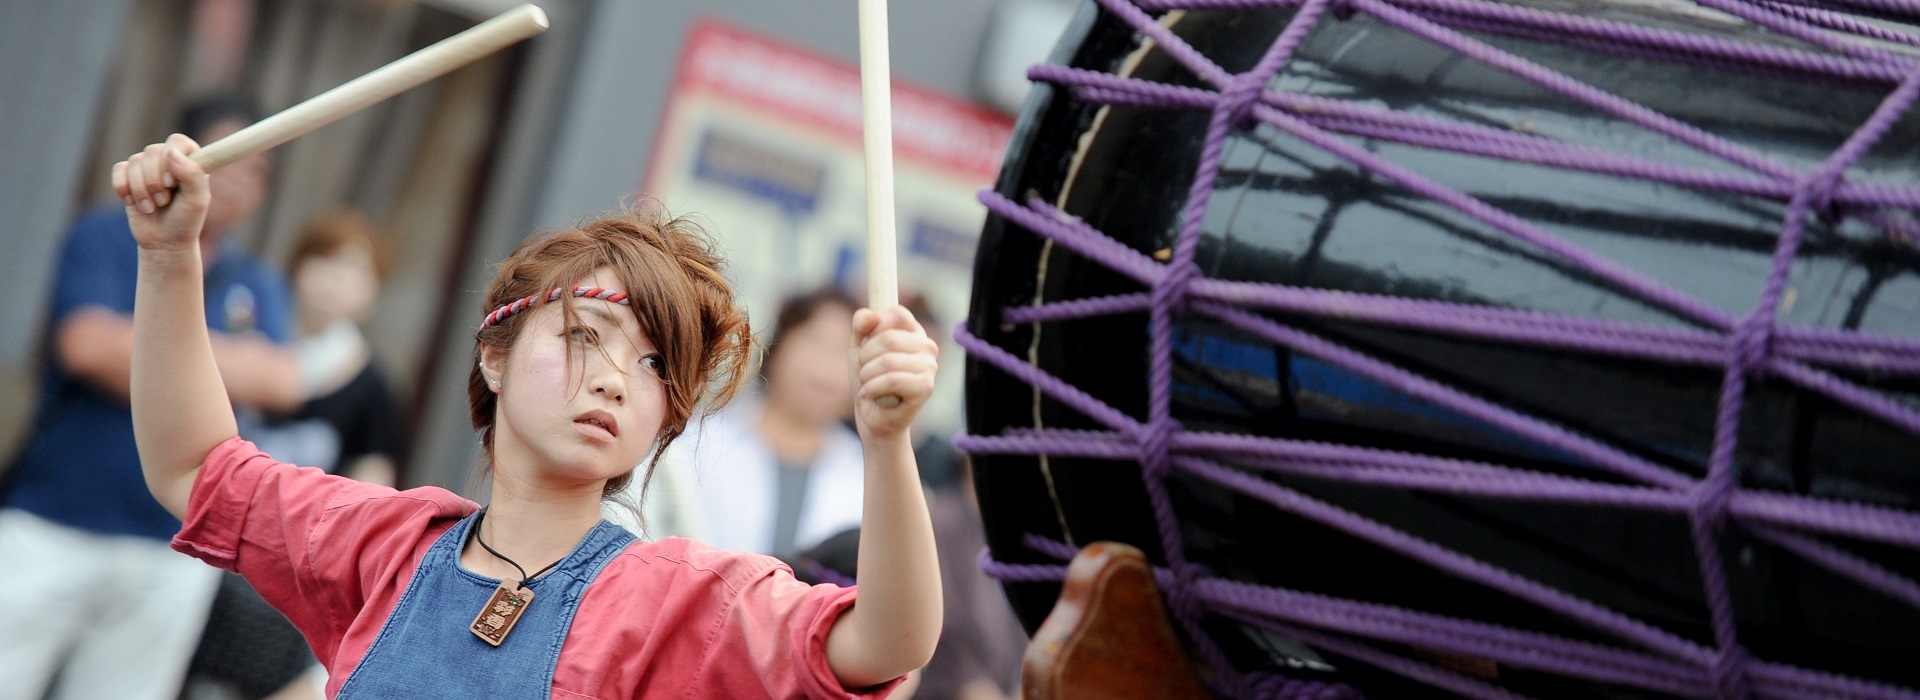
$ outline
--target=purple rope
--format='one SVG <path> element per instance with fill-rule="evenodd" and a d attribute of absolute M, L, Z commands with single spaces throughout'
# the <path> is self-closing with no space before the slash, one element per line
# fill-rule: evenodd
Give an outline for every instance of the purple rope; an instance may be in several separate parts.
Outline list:
<path fill-rule="evenodd" d="M 1724 365 L 1730 339 L 1712 334 L 1693 335 L 1624 323 L 1575 319 L 1536 312 L 1505 312 L 1494 309 L 1474 310 L 1464 305 L 1372 297 L 1395 309 L 1363 312 L 1350 305 L 1319 310 L 1333 317 L 1375 315 L 1375 319 L 1411 327 L 1453 331 L 1476 337 L 1529 341 L 1539 345 L 1574 348 L 1632 357 L 1675 359 L 1709 365 Z M 1022 208 L 993 192 L 980 193 L 989 210 L 1147 284 L 1157 283 L 1166 269 L 1145 256 L 1105 236 L 1078 220 L 1035 200 Z M 1877 370 L 1896 371 L 1920 365 L 1920 345 L 1906 339 L 1897 340 L 1860 335 L 1852 338 L 1826 330 L 1778 329 L 1781 334 L 1793 337 L 1788 343 L 1806 345 L 1808 354 L 1823 354 Z M 1802 352 L 1798 350 L 1768 360 L 1767 369 L 1842 403 L 1911 430 L 1920 431 L 1920 413 L 1838 377 L 1786 359 Z M 1203 280 L 1193 280 L 1189 297 L 1219 296 L 1246 306 L 1287 309 L 1288 301 L 1278 286 Z M 1107 302 L 1085 302 L 1080 311 L 1117 312 L 1131 309 L 1107 307 Z M 1505 327 L 1485 325 L 1480 321 L 1515 321 Z M 1718 339 L 1705 345 L 1697 344 L 1702 337 Z"/>
<path fill-rule="evenodd" d="M 1363 447 L 1213 433 L 1183 433 L 1174 437 L 1173 448 L 1180 455 L 1231 461 L 1249 468 L 1329 480 L 1489 498 L 1520 498 L 1686 514 L 1692 504 L 1685 492 L 1612 484 L 1541 474 L 1502 466 Z M 1734 521 L 1754 527 L 1787 528 L 1920 550 L 1920 516 L 1910 512 L 1810 497 L 1744 491 L 1731 495 L 1728 512 Z M 961 435 L 956 445 L 973 454 L 1042 455 L 1121 461 L 1137 460 L 1137 447 L 1121 433 L 1021 429 L 997 436 Z"/>
<path fill-rule="evenodd" d="M 1843 11 L 1886 15 L 1898 18 L 1913 19 L 1920 19 L 1920 3 L 1913 0 L 1781 0 L 1786 3 L 1806 7 L 1830 7 Z"/>
<path fill-rule="evenodd" d="M 1869 505 L 1766 492 L 1746 491 L 1734 495 L 1728 508 L 1737 521 L 1749 519 L 1775 525 L 1920 550 L 1920 514 Z M 1138 457 L 1138 437 L 1143 431 L 1142 424 L 1083 391 L 964 331 L 957 328 L 954 335 L 956 342 L 972 356 L 1010 374 L 1127 437 L 1128 443 L 1099 447 L 1082 435 L 1048 444 L 1043 441 L 1035 454 L 1076 455 L 1072 450 L 1083 448 L 1094 450 L 1079 456 L 1125 459 Z M 978 452 L 986 449 L 983 440 L 1021 441 L 1025 436 L 1004 436 L 997 438 L 962 436 L 960 444 Z M 1362 448 L 1322 446 L 1354 450 L 1351 462 L 1378 463 Z M 1181 446 L 1185 440 L 1177 435 L 1172 446 Z"/>
<path fill-rule="evenodd" d="M 1740 0 L 1692 0 L 1698 4 L 1727 13 L 1775 32 L 1813 44 L 1829 51 L 1865 60 L 1897 66 L 1910 71 L 1912 62 L 1884 50 L 1834 36 L 1802 20 L 1759 3 Z"/>
<path fill-rule="evenodd" d="M 1315 628 L 1350 636 L 1431 649 L 1445 649 L 1510 666 L 1566 675 L 1599 682 L 1642 687 L 1685 696 L 1698 696 L 1704 688 L 1696 672 L 1684 664 L 1643 653 L 1403 609 L 1246 584 L 1209 581 L 1206 587 L 1219 612 L 1251 622 L 1270 622 Z"/>
<path fill-rule="evenodd" d="M 1735 164 L 1777 177 L 1790 177 L 1790 169 L 1744 147 L 1620 97 L 1572 79 L 1523 58 L 1502 51 L 1394 6 L 1377 0 L 1351 0 L 1355 8 L 1402 29 L 1577 101 Z"/>
<path fill-rule="evenodd" d="M 1518 413 L 1469 396 L 1304 333 L 1279 327 L 1265 318 L 1205 302 L 1190 302 L 1241 328 L 1330 361 L 1455 410 L 1484 419 L 1511 432 L 1532 438 L 1544 445 L 1583 456 L 1598 465 L 1654 483 L 1679 484 L 1684 478 L 1666 469 Z M 1083 223 L 1035 201 L 1022 209 L 996 194 L 983 191 L 981 200 L 994 212 L 1149 284 L 1160 284 L 1165 267 L 1095 232 Z M 1768 363 L 1787 377 L 1846 404 L 1901 425 L 1920 429 L 1920 414 L 1831 375 L 1785 361 Z M 1536 329 L 1535 338 L 1560 335 L 1561 345 L 1582 344 L 1584 349 L 1634 356 L 1661 354 L 1632 350 L 1633 343 L 1656 349 L 1664 346 L 1645 337 L 1585 338 L 1576 334 L 1595 325 L 1561 325 Z M 1472 315 L 1437 313 L 1434 303 L 1413 307 L 1426 315 L 1408 314 L 1409 325 L 1437 328 L 1446 325 L 1471 324 Z M 1725 343 L 1709 349 L 1725 361 Z M 1100 304 L 1087 303 L 1083 311 L 1105 311 Z M 1195 288 L 1205 290 L 1213 280 L 1195 281 Z M 1694 355 L 1692 359 L 1706 364 L 1710 356 Z M 1607 330 L 1622 331 L 1626 325 L 1618 323 Z M 1489 332 L 1476 335 L 1499 337 L 1501 333 Z"/>
<path fill-rule="evenodd" d="M 1908 32 L 1897 31 L 1865 22 L 1843 14 L 1821 9 L 1776 2 L 1761 2 L 1764 7 L 1797 20 L 1811 24 L 1885 42 L 1902 44 L 1910 46 L 1920 46 L 1920 38 Z"/>
<path fill-rule="evenodd" d="M 1211 612 L 1263 627 L 1291 631 L 1297 639 L 1314 635 L 1299 633 L 1307 628 L 1346 637 L 1450 651 L 1510 666 L 1686 696 L 1698 696 L 1711 692 L 1706 679 L 1688 665 L 1641 652 L 1384 605 L 1347 600 L 1324 595 L 1237 582 L 1210 579 L 1198 583 L 1197 594 Z M 1871 683 L 1845 688 L 1805 687 L 1809 676 L 1804 670 L 1759 662 L 1755 674 L 1780 684 L 1760 691 L 1762 698 L 1894 697 L 1917 698 L 1920 694 Z M 983 549 L 979 565 L 992 576 L 1009 581 L 1062 581 L 1068 568 L 1058 564 L 1009 564 L 996 561 Z M 1056 559 L 1071 558 L 1075 549 L 1057 541 L 1028 536 L 1026 546 Z M 1159 567 L 1155 577 L 1165 583 L 1173 575 Z"/>
<path fill-rule="evenodd" d="M 1832 7 L 1842 11 L 1862 11 L 1920 19 L 1920 3 L 1909 0 L 1769 0 L 1767 4 L 1817 8 Z M 1145 10 L 1158 12 L 1179 9 L 1246 9 L 1295 5 L 1294 0 L 1138 0 L 1137 5 Z M 1454 4 L 1469 13 L 1500 17 L 1511 9 L 1504 7 L 1480 7 L 1469 4 Z M 1398 5 L 1428 11 L 1447 6 L 1433 0 L 1393 0 Z"/>
<path fill-rule="evenodd" d="M 1582 270 L 1613 283 L 1653 303 L 1709 327 L 1726 328 L 1733 324 L 1727 314 L 1642 274 L 1564 241 L 1513 215 L 1443 185 L 1283 113 L 1256 103 L 1254 114 L 1305 141 L 1368 169 L 1422 196 L 1446 204 L 1526 242 L 1559 256 Z M 1393 24 L 1599 109 L 1693 146 L 1718 157 L 1778 177 L 1792 177 L 1791 170 L 1749 150 L 1631 102 L 1563 76 L 1395 8 L 1370 0 L 1343 0 Z M 1230 79 L 1225 72 L 1141 11 L 1121 0 L 1098 0 L 1102 5 L 1157 42 L 1170 56 L 1212 84 L 1224 88 Z M 1204 146 L 1200 171 L 1205 173 L 1218 160 L 1208 161 Z"/>
<path fill-rule="evenodd" d="M 1677 488 L 1689 482 L 1686 476 L 1571 430 L 1467 394 L 1412 372 L 1393 366 L 1326 340 L 1279 324 L 1265 317 L 1229 307 L 1207 303 L 1199 305 L 1206 313 L 1272 342 L 1336 364 L 1407 394 L 1450 408 L 1514 434 L 1529 438 L 1538 444 L 1572 454 L 1598 466 L 1645 483 Z"/>
<path fill-rule="evenodd" d="M 1568 42 L 1618 55 L 1693 61 L 1715 66 L 1848 81 L 1896 83 L 1904 73 L 1883 63 L 1780 47 L 1754 44 L 1611 20 L 1589 18 L 1510 5 L 1462 0 L 1394 0 L 1394 5 L 1420 13 L 1443 25 L 1476 29 L 1547 42 Z M 1153 11 L 1180 9 L 1243 9 L 1291 5 L 1295 3 L 1275 0 L 1141 0 L 1140 7 Z M 1864 24 L 1856 34 L 1900 42 L 1879 35 L 1888 30 Z"/>
<path fill-rule="evenodd" d="M 1842 537 L 1920 550 L 1920 513 L 1740 488 L 1734 458 L 1746 383 L 1759 374 L 1780 377 L 1911 432 L 1920 433 L 1920 411 L 1828 372 L 1828 366 L 1907 376 L 1920 374 L 1920 340 L 1776 325 L 1777 310 L 1809 216 L 1854 216 L 1910 237 L 1920 226 L 1885 210 L 1920 210 L 1920 188 L 1843 181 L 1843 176 L 1920 97 L 1920 68 L 1905 58 L 1827 31 L 1917 46 L 1920 39 L 1835 13 L 1829 7 L 1920 17 L 1920 4 L 1904 0 L 1850 0 L 1825 6 L 1802 0 L 1695 0 L 1826 52 L 1759 45 L 1473 0 L 1096 0 L 1214 90 L 1167 85 L 1056 66 L 1035 66 L 1029 76 L 1066 86 L 1076 100 L 1153 108 L 1208 110 L 1209 124 L 1167 263 L 1158 263 L 1040 200 L 1020 204 L 987 190 L 980 197 L 992 213 L 1142 283 L 1145 293 L 1046 302 L 1003 311 L 1001 321 L 1024 324 L 1146 311 L 1149 331 L 1147 415 L 1136 419 L 963 330 L 954 337 L 973 356 L 1098 422 L 1107 431 L 1014 429 L 997 436 L 960 436 L 956 445 L 970 453 L 1045 455 L 1139 462 L 1167 567 L 1157 571 L 1172 611 L 1226 689 L 1245 697 L 1342 697 L 1352 690 L 1263 675 L 1240 677 L 1198 624 L 1208 612 L 1265 626 L 1337 654 L 1473 698 L 1514 698 L 1510 691 L 1369 645 L 1381 641 L 1495 660 L 1501 664 L 1675 694 L 1744 698 L 1920 698 L 1913 690 L 1753 659 L 1740 643 L 1718 544 L 1720 530 L 1737 523 L 1761 539 L 1900 602 L 1920 608 L 1920 585 L 1810 535 Z M 1593 320 L 1540 312 L 1203 278 L 1194 262 L 1227 135 L 1258 120 L 1486 224 L 1703 329 Z M 1449 494 L 1679 513 L 1689 517 L 1713 634 L 1710 648 L 1227 465 L 1299 477 Z M 1782 201 L 1788 206 L 1764 288 L 1753 310 L 1737 317 L 1381 157 L 1345 136 Z M 1633 480 L 1628 484 L 1353 446 L 1184 431 L 1172 414 L 1172 336 L 1178 318 L 1208 317 Z M 1462 336 L 1725 369 L 1707 474 L 1698 480 L 1514 409 L 1500 406 L 1247 310 L 1273 310 Z M 1329 597 L 1211 579 L 1186 555 L 1166 481 L 1178 469 L 1643 647 L 1635 651 Z M 1265 88 L 1328 9 L 1362 13 L 1749 171 L 1731 172 L 1688 167 L 1528 135 Z M 1468 37 L 1454 27 L 1589 46 L 1629 55 L 1897 85 L 1860 129 L 1817 167 L 1803 171 Z M 1254 69 L 1231 75 L 1148 15 L 1147 9 L 1296 6 L 1300 8 Z M 982 552 L 982 570 L 1006 580 L 1060 580 L 1062 566 L 1001 564 Z M 1073 548 L 1029 536 L 1028 547 L 1065 559 Z"/>
<path fill-rule="evenodd" d="M 1768 370 L 1779 376 L 1787 378 L 1802 386 L 1814 389 L 1842 403 L 1911 432 L 1920 433 L 1920 412 L 1833 375 L 1801 364 L 1776 358 L 1769 362 Z"/>
<path fill-rule="evenodd" d="M 1248 685 L 1251 697 L 1257 700 L 1360 700 L 1363 696 L 1350 686 L 1292 679 L 1274 674 L 1251 674 Z"/>
<path fill-rule="evenodd" d="M 1737 329 L 1731 349 L 1707 476 L 1695 490 L 1695 504 L 1690 520 L 1718 652 L 1713 668 L 1714 684 L 1722 698 L 1744 698 L 1752 695 L 1746 660 L 1747 654 L 1738 641 L 1733 606 L 1720 553 L 1718 533 L 1725 526 L 1730 495 L 1737 487 L 1734 460 L 1747 377 L 1763 366 L 1779 305 L 1808 218 L 1816 206 L 1822 206 L 1846 169 L 1866 153 L 1920 95 L 1920 69 L 1916 69 L 1829 159 L 1804 179 L 1788 209 L 1772 267 L 1758 304 Z M 1700 0 L 1718 6 L 1723 0 Z"/>
<path fill-rule="evenodd" d="M 1477 679 L 1397 655 L 1387 653 L 1372 647 L 1341 638 L 1283 624 L 1273 624 L 1275 630 L 1339 654 L 1363 661 L 1405 677 L 1467 697 L 1482 700 L 1530 700 L 1526 697 Z"/>
<path fill-rule="evenodd" d="M 1270 108 L 1259 108 L 1255 113 L 1261 120 L 1279 127 L 1304 141 L 1354 163 L 1421 196 L 1452 207 L 1518 239 L 1550 253 L 1580 270 L 1598 277 L 1655 305 L 1678 314 L 1696 323 L 1713 328 L 1726 328 L 1732 324 L 1726 313 L 1654 279 L 1564 240 L 1518 217 L 1440 183 L 1299 119 Z"/>
<path fill-rule="evenodd" d="M 1788 201 L 1794 192 L 1792 183 L 1769 178 L 1682 166 L 1488 127 L 1358 105 L 1345 101 L 1303 94 L 1271 92 L 1262 96 L 1261 102 L 1331 132 L 1552 167 L 1674 184 L 1711 191 Z M 1211 110 L 1215 94 L 1198 88 L 1133 79 L 1053 64 L 1040 64 L 1029 69 L 1028 78 L 1073 86 L 1075 97 L 1083 101 L 1169 109 Z M 1920 207 L 1920 188 L 1848 183 L 1835 190 L 1835 204 L 1858 207 Z"/>
<path fill-rule="evenodd" d="M 1254 470 L 1333 481 L 1483 498 L 1557 502 L 1672 513 L 1685 513 L 1687 502 L 1682 494 L 1661 489 L 1600 483 L 1483 464 L 1434 465 L 1440 459 L 1416 454 L 1359 455 L 1338 459 L 1319 459 L 1298 456 L 1278 457 L 1266 454 L 1236 455 L 1228 451 L 1212 451 L 1188 447 L 1206 436 L 1188 433 L 1175 438 L 1176 450 L 1181 454 L 1231 459 L 1236 465 Z M 988 437 L 969 436 L 958 444 L 973 454 L 1043 455 L 1124 461 L 1134 461 L 1138 452 L 1123 439 L 1103 443 L 1094 438 L 1023 434 Z M 1366 449 L 1279 440 L 1281 451 L 1310 454 L 1315 446 L 1330 451 Z"/>
<path fill-rule="evenodd" d="M 1267 84 L 1284 66 L 1324 10 L 1330 0 L 1306 0 L 1260 61 L 1248 72 L 1228 78 L 1211 118 L 1201 158 L 1191 185 L 1186 215 L 1175 241 L 1167 271 L 1152 288 L 1149 353 L 1149 416 L 1141 442 L 1142 472 L 1166 560 L 1175 575 L 1167 588 L 1170 605 L 1190 636 L 1234 695 L 1250 694 L 1224 653 L 1199 627 L 1200 610 L 1190 591 L 1202 574 L 1187 560 L 1180 537 L 1179 521 L 1164 482 L 1172 471 L 1171 439 L 1180 428 L 1171 415 L 1172 357 L 1172 328 L 1175 314 L 1182 312 L 1191 282 L 1201 274 L 1194 260 L 1203 229 L 1203 220 L 1218 172 L 1227 135 L 1234 126 L 1245 122 Z"/>
<path fill-rule="evenodd" d="M 1705 331 L 1590 319 L 1523 310 L 1511 310 L 1332 290 L 1206 279 L 1195 281 L 1191 298 L 1248 308 L 1310 314 L 1330 319 L 1368 322 L 1381 325 L 1615 356 L 1703 366 L 1721 366 L 1726 356 L 1726 338 Z M 1807 386 L 1841 380 L 1806 366 L 1807 362 L 1854 368 L 1887 375 L 1920 375 L 1920 354 L 1907 352 L 1896 355 L 1862 348 L 1836 347 L 1813 339 L 1787 336 L 1788 329 L 1781 329 L 1768 369 Z M 1143 293 L 1054 302 L 1004 309 L 1000 320 L 1009 323 L 1041 323 L 1147 311 L 1151 298 Z M 1889 416 L 1906 409 L 1898 403 L 1889 403 L 1885 409 Z M 1843 389 L 1816 389 L 1829 394 Z"/>
<path fill-rule="evenodd" d="M 1898 601 L 1920 609 L 1920 585 L 1885 568 L 1808 537 L 1773 527 L 1748 525 L 1750 531 L 1806 559 L 1857 581 Z"/>
<path fill-rule="evenodd" d="M 1195 281 L 1190 298 L 1252 309 L 1274 310 L 1493 340 L 1635 358 L 1705 366 L 1721 366 L 1726 356 L 1726 339 L 1717 333 L 1575 317 L 1525 310 L 1513 310 L 1331 290 L 1207 279 Z M 1835 344 L 1822 337 L 1797 333 L 1795 328 L 1780 328 L 1774 342 L 1775 355 L 1768 369 L 1808 386 L 1842 379 L 1821 376 L 1803 363 L 1810 362 L 1892 375 L 1920 375 L 1920 347 L 1901 350 L 1880 350 L 1849 342 Z M 1147 311 L 1151 297 L 1143 293 L 1054 302 L 1004 309 L 1000 320 L 1010 323 L 1039 323 Z M 1089 257 L 1115 254 L 1139 255 L 1111 240 L 1054 239 Z M 1898 403 L 1888 405 L 1887 411 L 1903 410 Z M 1842 341 L 1869 341 L 1864 335 Z"/>
<path fill-rule="evenodd" d="M 1581 621 L 1602 632 L 1676 658 L 1697 663 L 1709 657 L 1709 651 L 1674 634 L 1462 554 L 1447 549 L 1285 487 L 1201 459 L 1181 459 L 1183 469 L 1285 510 L 1334 528 L 1466 580 L 1477 582 L 1571 619 Z"/>

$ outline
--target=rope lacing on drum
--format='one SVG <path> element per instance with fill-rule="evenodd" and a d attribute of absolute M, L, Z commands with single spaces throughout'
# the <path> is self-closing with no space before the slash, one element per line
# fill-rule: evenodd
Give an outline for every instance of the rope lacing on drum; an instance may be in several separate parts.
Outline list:
<path fill-rule="evenodd" d="M 1165 308 L 1175 317 L 1184 317 L 1192 314 L 1190 303 L 1190 287 L 1192 282 L 1204 278 L 1204 274 L 1196 263 L 1189 260 L 1178 264 L 1169 264 L 1159 283 L 1155 284 L 1150 299 L 1153 308 Z"/>
<path fill-rule="evenodd" d="M 1221 94 L 1221 109 L 1229 115 L 1230 121 L 1235 127 L 1244 128 L 1250 124 L 1254 107 L 1262 97 L 1266 84 L 1270 77 L 1250 72 L 1235 76 Z"/>
<path fill-rule="evenodd" d="M 1197 624 L 1204 614 L 1265 627 L 1342 658 L 1469 697 L 1510 700 L 1515 692 L 1390 649 L 1427 649 L 1545 673 L 1681 696 L 1920 699 L 1920 691 L 1755 658 L 1741 645 L 1720 552 L 1721 534 L 1730 528 L 1920 609 L 1920 584 L 1821 539 L 1840 538 L 1920 551 L 1920 514 L 1905 510 L 1741 487 L 1735 457 L 1747 381 L 1763 375 L 1794 384 L 1909 432 L 1920 433 L 1920 413 L 1828 370 L 1833 368 L 1920 377 L 1920 340 L 1777 324 L 1788 275 L 1810 216 L 1854 217 L 1913 238 L 1920 226 L 1888 211 L 1920 209 L 1920 187 L 1846 182 L 1844 175 L 1917 99 L 1920 71 L 1909 58 L 1836 36 L 1844 32 L 1886 40 L 1887 31 L 1797 0 L 1792 3 L 1697 0 L 1819 49 L 1785 48 L 1476 0 L 1096 0 L 1218 92 L 1056 66 L 1036 66 L 1029 75 L 1066 86 L 1079 101 L 1213 112 L 1179 230 L 1160 263 L 1035 197 L 1023 205 L 987 190 L 980 197 L 992 214 L 1141 283 L 1147 292 L 1005 309 L 1005 322 L 1036 323 L 1146 311 L 1149 318 L 1149 416 L 1138 420 L 960 327 L 954 337 L 979 363 L 1006 372 L 1100 424 L 1104 430 L 1012 429 L 998 435 L 961 435 L 957 445 L 973 453 L 1137 460 L 1154 510 L 1166 566 L 1155 569 L 1173 613 L 1223 679 L 1218 685 L 1244 697 L 1355 697 L 1351 687 L 1324 688 L 1265 673 L 1239 677 Z M 1268 125 L 1544 251 L 1570 266 L 1698 326 L 1680 328 L 1358 293 L 1207 279 L 1192 262 L 1229 130 Z M 1361 516 L 1227 464 L 1383 488 L 1657 511 L 1689 518 L 1713 633 L 1710 647 Z M 1765 286 L 1754 309 L 1737 317 L 1357 146 L 1352 137 L 1658 182 L 1789 203 Z M 1545 474 L 1499 465 L 1346 445 L 1184 431 L 1171 414 L 1171 341 L 1176 317 L 1223 324 L 1582 460 L 1609 475 L 1591 479 Z M 1341 318 L 1348 322 L 1725 370 L 1707 473 L 1698 479 L 1588 436 L 1429 379 L 1246 309 Z M 1737 171 L 1696 168 L 1429 116 L 1265 88 L 1328 8 L 1340 19 L 1361 13 L 1731 164 Z M 1626 644 L 1618 646 L 1324 595 L 1214 578 L 1184 552 L 1167 483 L 1174 476 L 1205 480 L 1560 615 Z M 1776 74 L 1853 84 L 1898 84 L 1864 125 L 1818 167 L 1806 172 L 1463 35 L 1460 29 L 1713 67 L 1743 66 Z M 1296 6 L 1300 9 L 1254 70 L 1230 75 L 1147 14 L 1176 9 Z M 1024 548 L 1056 563 L 1005 563 L 982 552 L 982 570 L 1007 581 L 1060 581 L 1073 547 L 1028 535 Z M 1920 17 L 1920 3 L 1872 0 L 1879 10 Z"/>
<path fill-rule="evenodd" d="M 1841 174 L 1835 173 L 1830 178 L 1819 180 L 1809 180 L 1805 186 L 1808 192 L 1808 204 L 1810 211 L 1824 223 L 1830 226 L 1837 225 L 1845 216 L 1835 198 L 1835 194 L 1841 183 Z"/>
<path fill-rule="evenodd" d="M 1359 700 L 1362 696 L 1351 687 L 1337 684 L 1291 679 L 1273 674 L 1255 674 L 1250 686 L 1251 696 L 1254 700 Z"/>
<path fill-rule="evenodd" d="M 1246 680 L 1234 669 L 1223 650 L 1203 631 L 1200 622 L 1206 611 L 1193 591 L 1205 570 L 1187 560 L 1179 525 L 1167 484 L 1174 465 L 1173 442 L 1181 427 L 1171 414 L 1173 373 L 1173 322 L 1192 313 L 1188 300 L 1194 282 L 1204 277 L 1195 260 L 1227 135 L 1235 128 L 1247 123 L 1266 85 L 1281 70 L 1327 4 L 1327 0 L 1306 0 L 1297 14 L 1251 70 L 1229 77 L 1215 65 L 1201 74 L 1221 86 L 1180 228 L 1173 239 L 1166 265 L 1152 286 L 1149 325 L 1149 414 L 1140 439 L 1142 475 L 1164 556 L 1173 575 L 1164 584 L 1170 609 L 1215 673 L 1214 685 L 1237 696 L 1249 695 Z M 1164 30 L 1136 10 L 1133 20 Z M 1127 7 L 1116 0 L 1102 0 L 1110 8 Z M 1189 57 L 1198 57 L 1188 46 Z"/>

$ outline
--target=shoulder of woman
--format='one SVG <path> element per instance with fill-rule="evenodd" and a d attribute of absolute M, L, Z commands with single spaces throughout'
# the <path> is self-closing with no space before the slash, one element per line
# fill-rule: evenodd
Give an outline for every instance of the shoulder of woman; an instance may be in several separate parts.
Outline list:
<path fill-rule="evenodd" d="M 438 486 L 422 486 L 403 490 L 362 482 L 353 482 L 363 486 L 368 498 L 361 502 L 374 507 L 399 511 L 415 511 L 423 509 L 436 518 L 463 518 L 478 510 L 479 504 Z"/>
<path fill-rule="evenodd" d="M 771 556 L 722 549 L 682 537 L 669 537 L 649 542 L 634 542 L 615 561 L 624 574 L 638 574 L 649 579 L 689 578 L 695 582 L 723 586 L 735 592 L 771 571 L 786 567 L 781 561 Z"/>
<path fill-rule="evenodd" d="M 395 556 L 418 549 L 479 508 L 478 504 L 438 487 L 421 487 L 400 491 L 382 485 L 360 482 L 338 475 L 326 476 L 343 487 L 329 500 L 319 526 L 327 533 L 324 539 L 334 544 L 349 544 L 345 548 L 329 547 L 337 553 L 357 559 L 375 555 L 377 549 Z"/>

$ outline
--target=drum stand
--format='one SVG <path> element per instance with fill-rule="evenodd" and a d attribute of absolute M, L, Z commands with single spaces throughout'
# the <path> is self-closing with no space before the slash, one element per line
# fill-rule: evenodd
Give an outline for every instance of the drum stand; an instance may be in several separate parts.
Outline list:
<path fill-rule="evenodd" d="M 1211 697 L 1175 635 L 1148 562 L 1141 551 L 1124 543 L 1100 542 L 1087 547 L 1072 559 L 1058 602 L 1032 638 L 1023 659 L 1021 689 L 1022 700 L 1203 700 Z"/>

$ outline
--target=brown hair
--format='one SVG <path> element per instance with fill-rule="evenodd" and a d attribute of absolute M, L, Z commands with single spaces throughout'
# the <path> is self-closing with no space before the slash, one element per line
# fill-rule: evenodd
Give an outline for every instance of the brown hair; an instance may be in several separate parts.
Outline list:
<path fill-rule="evenodd" d="M 610 269 L 629 298 L 639 326 L 659 351 L 665 367 L 666 415 L 642 480 L 643 495 L 662 453 L 680 435 L 705 398 L 709 414 L 729 402 L 751 370 L 752 340 L 746 313 L 736 305 L 732 290 L 722 273 L 723 264 L 704 231 L 684 217 L 670 218 L 655 205 L 627 210 L 568 229 L 528 238 L 504 261 L 486 292 L 482 308 L 474 319 L 521 298 L 572 285 L 601 267 Z M 509 351 L 532 312 L 514 314 L 476 333 L 475 361 L 469 377 L 469 412 L 474 428 L 480 432 L 490 470 L 493 450 L 493 425 L 498 396 L 490 390 L 478 364 L 485 345 Z M 628 486 L 632 473 L 609 480 L 604 493 L 610 496 Z M 561 296 L 561 308 L 570 324 L 578 321 L 571 294 Z"/>
<path fill-rule="evenodd" d="M 312 219 L 305 225 L 292 247 L 285 269 L 290 276 L 297 273 L 299 266 L 309 258 L 332 256 L 349 247 L 358 246 L 365 250 L 371 258 L 376 277 L 384 279 L 387 273 L 388 259 L 377 228 L 364 216 L 352 209 L 336 209 Z"/>

